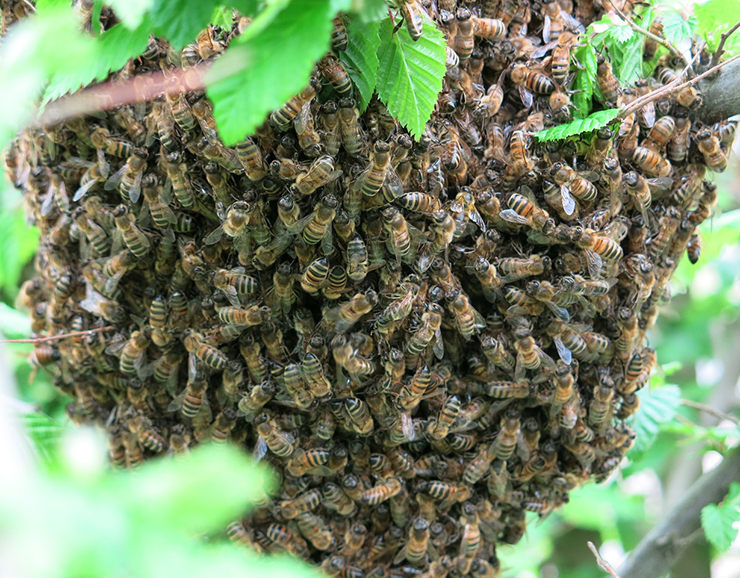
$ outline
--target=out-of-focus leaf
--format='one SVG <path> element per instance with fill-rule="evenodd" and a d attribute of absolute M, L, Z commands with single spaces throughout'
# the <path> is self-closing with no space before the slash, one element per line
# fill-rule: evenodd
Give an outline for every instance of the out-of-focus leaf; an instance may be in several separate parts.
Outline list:
<path fill-rule="evenodd" d="M 696 32 L 706 40 L 710 50 L 716 50 L 721 38 L 721 34 L 727 32 L 734 24 L 737 19 L 737 2 L 733 0 L 711 0 L 703 4 L 694 4 L 694 12 L 697 22 Z M 728 57 L 740 53 L 740 35 L 736 32 L 729 38 L 724 47 Z"/>
<path fill-rule="evenodd" d="M 5 338 L 12 339 L 18 339 L 27 338 L 30 332 L 31 326 L 30 318 L 27 315 L 16 310 L 4 303 L 0 302 L 0 331 Z"/>
<path fill-rule="evenodd" d="M 62 433 L 62 427 L 47 415 L 42 413 L 29 413 L 24 415 L 22 420 L 25 429 L 30 439 L 33 443 L 33 448 L 46 467 L 52 467 L 58 463 L 57 447 Z"/>
<path fill-rule="evenodd" d="M 257 465 L 234 447 L 224 446 L 196 448 L 186 459 L 179 462 L 161 461 L 149 465 L 136 476 L 118 477 L 116 481 L 121 494 L 126 495 L 127 507 L 141 520 L 147 519 L 152 525 L 163 524 L 171 525 L 183 532 L 203 532 L 216 529 L 232 520 L 236 512 L 242 511 L 250 504 L 264 497 L 270 492 L 274 482 L 267 470 Z M 218 496 L 218 500 L 213 499 L 214 494 Z"/>
<path fill-rule="evenodd" d="M 673 419 L 680 404 L 681 397 L 680 388 L 672 384 L 669 384 L 656 388 L 645 387 L 637 393 L 640 400 L 640 406 L 630 423 L 636 434 L 635 444 L 631 451 L 637 453 L 641 452 L 649 448 L 657 436 L 661 424 L 669 422 Z"/>
<path fill-rule="evenodd" d="M 561 140 L 579 134 L 593 131 L 605 126 L 615 118 L 619 113 L 621 109 L 608 109 L 593 113 L 584 119 L 580 119 L 543 130 L 535 134 L 536 138 L 541 141 Z"/>
<path fill-rule="evenodd" d="M 377 53 L 380 42 L 378 33 L 380 22 L 372 22 L 364 23 L 358 18 L 353 18 L 350 22 L 348 28 L 348 42 L 347 49 L 340 53 L 340 59 L 344 65 L 359 94 L 358 106 L 361 111 L 365 110 L 375 90 L 378 66 L 378 60 Z"/>
<path fill-rule="evenodd" d="M 380 26 L 380 46 L 378 52 L 377 92 L 380 99 L 388 108 L 390 112 L 416 139 L 420 138 L 436 104 L 446 70 L 445 59 L 446 44 L 443 34 L 429 19 L 425 18 L 422 36 L 416 42 L 412 40 L 405 26 L 394 32 L 394 23 L 389 19 L 385 19 Z"/>
<path fill-rule="evenodd" d="M 113 9 L 118 17 L 126 28 L 131 29 L 137 28 L 142 22 L 146 14 L 152 7 L 155 3 L 155 0 L 106 0 L 106 4 L 110 5 Z"/>
<path fill-rule="evenodd" d="M 733 504 L 724 504 L 720 505 L 710 504 L 701 509 L 701 524 L 707 539 L 718 551 L 723 552 L 728 550 L 738 533 L 738 529 L 733 527 L 734 523 L 740 520 L 740 510 Z"/>
<path fill-rule="evenodd" d="M 262 123 L 269 112 L 279 107 L 306 86 L 315 61 L 328 49 L 333 15 L 328 0 L 293 0 L 267 24 L 244 40 L 229 47 L 210 69 L 210 78 L 214 81 L 207 87 L 207 92 L 213 103 L 220 136 L 227 145 L 235 144 L 251 133 Z M 263 17 L 264 10 L 246 30 L 251 31 L 255 23 Z"/>

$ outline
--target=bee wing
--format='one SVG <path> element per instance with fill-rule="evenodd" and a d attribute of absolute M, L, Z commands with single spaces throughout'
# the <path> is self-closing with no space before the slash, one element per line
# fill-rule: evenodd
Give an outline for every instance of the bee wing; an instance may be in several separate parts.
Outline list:
<path fill-rule="evenodd" d="M 119 357 L 127 341 L 121 334 L 113 342 L 106 347 L 105 353 L 112 356 Z"/>
<path fill-rule="evenodd" d="M 116 190 L 119 187 L 124 173 L 129 166 L 125 163 L 121 168 L 108 178 L 104 185 L 104 189 L 108 191 Z"/>
<path fill-rule="evenodd" d="M 333 242 L 333 228 L 330 224 L 326 229 L 325 233 L 321 240 L 321 250 L 324 255 L 329 255 L 334 251 Z"/>
<path fill-rule="evenodd" d="M 565 185 L 561 185 L 560 188 L 561 197 L 564 211 L 569 216 L 573 214 L 576 208 L 576 202 L 570 192 L 569 188 Z"/>
<path fill-rule="evenodd" d="M 252 238 L 250 233 L 245 229 L 242 233 L 233 238 L 233 244 L 238 253 L 247 255 L 251 254 L 251 242 Z"/>
<path fill-rule="evenodd" d="M 544 56 L 556 46 L 557 46 L 557 41 L 549 42 L 546 41 L 547 43 L 539 47 L 535 50 L 530 53 L 530 58 L 536 59 Z"/>
<path fill-rule="evenodd" d="M 50 186 L 49 189 L 41 205 L 40 209 L 40 213 L 42 217 L 46 217 L 52 212 L 54 197 L 53 190 Z"/>
<path fill-rule="evenodd" d="M 223 226 L 220 226 L 206 236 L 203 240 L 205 245 L 212 245 L 218 243 L 221 239 L 223 235 Z"/>
<path fill-rule="evenodd" d="M 640 111 L 643 116 L 645 122 L 648 128 L 652 128 L 655 123 L 656 117 L 656 111 L 654 102 L 648 102 Z"/>
<path fill-rule="evenodd" d="M 435 335 L 433 343 L 433 352 L 436 357 L 440 360 L 442 360 L 444 356 L 444 345 L 440 327 L 435 331 Z"/>
<path fill-rule="evenodd" d="M 95 179 L 91 179 L 78 188 L 73 197 L 73 201 L 76 202 L 81 200 L 93 186 L 97 184 L 97 182 Z"/>
<path fill-rule="evenodd" d="M 167 411 L 173 413 L 178 411 L 182 407 L 185 394 L 185 390 L 179 394 L 168 404 Z"/>
<path fill-rule="evenodd" d="M 117 272 L 105 281 L 103 289 L 105 293 L 111 295 L 115 290 L 120 280 L 125 274 L 127 272 L 127 268 Z"/>
<path fill-rule="evenodd" d="M 550 42 L 551 32 L 551 18 L 545 14 L 542 33 L 543 40 L 546 44 Z M 565 13 L 561 9 L 561 14 Z"/>
<path fill-rule="evenodd" d="M 545 304 L 553 313 L 556 317 L 562 321 L 566 322 L 570 322 L 570 316 L 568 310 L 555 304 L 551 302 L 546 301 Z"/>
<path fill-rule="evenodd" d="M 482 232 L 486 233 L 486 225 L 482 217 L 476 208 L 472 207 L 468 213 L 470 220 L 474 223 L 480 228 Z"/>
<path fill-rule="evenodd" d="M 598 278 L 600 272 L 603 264 L 601 257 L 596 253 L 590 250 L 586 250 L 587 263 L 590 276 L 594 279 Z"/>
<path fill-rule="evenodd" d="M 665 193 L 672 189 L 674 181 L 671 177 L 659 177 L 647 179 L 648 185 L 652 193 Z"/>
<path fill-rule="evenodd" d="M 132 185 L 128 192 L 130 199 L 132 203 L 137 203 L 140 197 L 141 193 L 141 184 L 143 173 L 139 172 L 135 177 Z"/>
<path fill-rule="evenodd" d="M 568 365 L 570 365 L 572 361 L 572 353 L 564 344 L 561 339 L 557 337 L 553 337 L 553 341 L 556 347 L 556 349 L 561 360 Z"/>
<path fill-rule="evenodd" d="M 295 234 L 301 233 L 313 218 L 315 214 L 311 213 L 301 218 L 294 223 L 288 226 L 287 229 L 290 233 Z"/>
<path fill-rule="evenodd" d="M 500 212 L 500 217 L 504 220 L 511 223 L 526 225 L 529 225 L 529 220 L 515 212 L 513 209 L 505 209 Z"/>
<path fill-rule="evenodd" d="M 404 435 L 409 441 L 413 441 L 415 438 L 415 430 L 412 418 L 406 413 L 402 413 L 399 417 L 401 421 L 401 429 Z"/>
<path fill-rule="evenodd" d="M 160 190 L 160 197 L 163 202 L 168 205 L 172 202 L 173 198 L 173 191 L 172 184 L 171 180 L 167 179 L 164 185 Z"/>
<path fill-rule="evenodd" d="M 585 33 L 585 28 L 582 23 L 570 14 L 564 10 L 561 10 L 561 17 L 566 27 L 567 28 L 572 31 L 576 31 L 580 33 Z"/>
<path fill-rule="evenodd" d="M 262 436 L 258 436 L 258 437 L 253 454 L 256 461 L 261 461 L 265 456 L 267 454 L 268 448 L 264 438 Z"/>
<path fill-rule="evenodd" d="M 220 290 L 225 294 L 231 305 L 237 307 L 241 307 L 241 303 L 238 296 L 236 289 L 230 285 L 226 286 Z"/>

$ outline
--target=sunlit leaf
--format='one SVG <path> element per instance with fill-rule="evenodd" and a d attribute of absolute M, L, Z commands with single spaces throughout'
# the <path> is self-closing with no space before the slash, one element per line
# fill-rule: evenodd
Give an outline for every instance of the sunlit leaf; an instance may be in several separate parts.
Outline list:
<path fill-rule="evenodd" d="M 106 3 L 115 11 L 116 15 L 127 29 L 134 29 L 141 24 L 145 15 L 150 8 L 155 4 L 155 0 L 106 0 Z"/>
<path fill-rule="evenodd" d="M 372 22 L 364 23 L 358 18 L 353 18 L 350 22 L 348 28 L 348 42 L 347 49 L 340 53 L 340 58 L 352 80 L 359 94 L 358 104 L 361 111 L 364 111 L 373 95 L 375 89 L 378 66 L 378 60 L 377 53 L 380 42 L 378 33 L 380 22 Z"/>
<path fill-rule="evenodd" d="M 696 32 L 706 40 L 710 50 L 716 50 L 721 39 L 721 34 L 727 32 L 735 23 L 737 19 L 737 0 L 709 0 L 707 3 L 694 5 L 694 12 L 697 22 Z M 740 35 L 737 31 L 728 39 L 724 47 L 728 57 L 740 53 Z"/>
<path fill-rule="evenodd" d="M 194 41 L 198 33 L 208 25 L 210 16 L 218 4 L 218 0 L 199 0 L 195 2 L 191 0 L 160 0 L 154 4 L 149 14 L 155 35 L 165 37 L 174 49 L 178 50 L 187 44 Z"/>
<path fill-rule="evenodd" d="M 713 504 L 709 504 L 702 509 L 701 514 L 701 525 L 707 539 L 718 551 L 723 552 L 728 550 L 738 533 L 738 529 L 733 527 L 734 523 L 740 521 L 740 511 L 734 504 L 725 504 L 721 505 Z"/>
<path fill-rule="evenodd" d="M 378 53 L 379 64 L 378 69 L 377 88 L 378 96 L 392 114 L 417 139 L 421 136 L 434 108 L 446 70 L 445 59 L 446 43 L 443 35 L 430 20 L 425 19 L 422 36 L 415 43 L 411 38 L 406 27 L 402 27 L 394 33 L 394 24 L 389 18 L 381 22 L 380 31 L 381 44 Z"/>
<path fill-rule="evenodd" d="M 605 126 L 619 115 L 620 109 L 608 109 L 593 113 L 584 119 L 579 119 L 540 131 L 535 135 L 538 140 L 543 141 L 561 140 L 575 135 L 593 131 Z"/>
<path fill-rule="evenodd" d="M 635 444 L 632 451 L 638 453 L 650 447 L 657 436 L 661 424 L 669 422 L 673 419 L 680 404 L 681 398 L 680 388 L 672 383 L 656 388 L 645 387 L 636 394 L 640 400 L 640 407 L 632 419 L 630 424 L 636 434 Z"/>
<path fill-rule="evenodd" d="M 592 106 L 592 99 L 597 82 L 597 60 L 595 51 L 593 45 L 589 42 L 584 42 L 584 44 L 575 51 L 574 57 L 574 63 L 577 63 L 577 71 L 574 83 L 574 92 L 572 100 L 575 107 L 574 116 L 577 118 L 585 118 L 591 112 Z"/>
<path fill-rule="evenodd" d="M 328 49 L 333 15 L 328 0 L 293 0 L 265 26 L 242 42 L 229 47 L 223 56 L 216 61 L 210 71 L 210 77 L 216 81 L 208 86 L 207 92 L 214 104 L 214 111 L 220 135 L 227 145 L 234 144 L 253 132 L 265 119 L 269 112 L 279 107 L 307 85 L 314 64 Z"/>

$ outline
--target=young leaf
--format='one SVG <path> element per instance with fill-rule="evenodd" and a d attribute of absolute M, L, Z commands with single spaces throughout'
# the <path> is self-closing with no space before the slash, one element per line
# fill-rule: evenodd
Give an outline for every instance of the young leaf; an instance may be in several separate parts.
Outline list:
<path fill-rule="evenodd" d="M 445 59 L 445 49 L 446 43 L 443 35 L 430 20 L 425 19 L 421 38 L 414 43 L 405 26 L 394 32 L 394 26 L 389 18 L 381 22 L 380 31 L 381 44 L 378 53 L 379 64 L 378 68 L 377 91 L 381 101 L 385 103 L 392 115 L 398 119 L 417 140 L 421 136 L 434 108 L 446 70 Z"/>
<path fill-rule="evenodd" d="M 378 22 L 388 15 L 388 7 L 385 2 L 385 0 L 351 0 L 351 5 L 350 12 L 355 13 L 362 22 Z"/>
<path fill-rule="evenodd" d="M 701 514 L 701 524 L 707 539 L 718 551 L 723 552 L 728 549 L 736 537 L 738 532 L 737 528 L 732 527 L 734 523 L 740 520 L 740 513 L 735 505 L 730 504 L 718 506 L 717 504 L 709 504 L 702 509 Z"/>
<path fill-rule="evenodd" d="M 644 38 L 640 35 L 635 34 L 628 42 L 624 44 L 620 59 L 615 71 L 622 87 L 631 85 L 642 76 L 642 66 L 643 58 Z"/>
<path fill-rule="evenodd" d="M 660 425 L 671 421 L 675 415 L 681 399 L 680 389 L 675 385 L 670 384 L 657 388 L 644 388 L 637 393 L 640 400 L 640 407 L 631 421 L 631 426 L 636 434 L 635 444 L 632 451 L 640 452 L 648 448 L 654 441 L 660 429 Z"/>
<path fill-rule="evenodd" d="M 210 17 L 214 9 L 220 2 L 213 0 L 158 0 L 152 8 L 149 14 L 153 27 L 154 35 L 165 37 L 175 50 L 179 50 L 187 44 L 194 41 L 198 33 L 208 25 Z"/>
<path fill-rule="evenodd" d="M 379 22 L 372 22 L 364 23 L 358 18 L 352 18 L 347 29 L 348 39 L 347 49 L 340 53 L 340 59 L 353 82 L 359 94 L 358 104 L 361 111 L 364 111 L 372 96 L 375 88 L 378 66 L 378 60 L 377 53 L 380 42 L 379 33 Z"/>
<path fill-rule="evenodd" d="M 573 94 L 572 101 L 575 107 L 574 114 L 576 118 L 585 118 L 590 113 L 592 106 L 592 99 L 597 81 L 597 61 L 595 51 L 593 45 L 586 41 L 575 53 L 573 58 L 580 68 L 577 72 L 574 82 L 574 90 L 578 91 Z"/>
<path fill-rule="evenodd" d="M 279 107 L 306 86 L 315 62 L 328 50 L 333 14 L 328 0 L 292 0 L 265 25 L 242 42 L 232 45 L 213 65 L 209 74 L 210 80 L 207 92 L 214 104 L 214 112 L 220 135 L 227 145 L 235 144 L 251 133 L 262 123 L 269 112 Z M 255 20 L 259 20 L 264 11 Z"/>
<path fill-rule="evenodd" d="M 561 140 L 575 135 L 596 130 L 606 125 L 619 115 L 620 109 L 608 109 L 593 113 L 584 119 L 580 119 L 543 130 L 535 134 L 536 138 L 541 141 Z"/>

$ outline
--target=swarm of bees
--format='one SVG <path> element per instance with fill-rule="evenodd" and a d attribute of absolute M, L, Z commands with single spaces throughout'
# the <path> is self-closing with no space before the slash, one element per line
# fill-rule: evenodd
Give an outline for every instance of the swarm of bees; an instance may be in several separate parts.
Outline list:
<path fill-rule="evenodd" d="M 570 118 L 571 51 L 601 8 L 589 0 L 513 0 L 475 2 L 400 0 L 396 17 L 418 39 L 426 15 L 448 36 L 447 72 L 437 111 L 416 143 L 376 98 L 361 112 L 338 54 L 348 46 L 343 20 L 336 18 L 331 51 L 319 62 L 309 85 L 272 114 L 255 135 L 229 149 L 218 139 L 211 105 L 203 94 L 175 94 L 18 136 L 6 157 L 7 173 L 23 191 L 28 213 L 42 234 L 34 278 L 24 284 L 20 299 L 30 310 L 35 334 L 88 333 L 38 345 L 31 361 L 55 369 L 55 384 L 74 399 L 67 409 L 71 419 L 107 427 L 112 464 L 133 469 L 149 456 L 186 453 L 195 443 L 232 441 L 247 448 L 280 473 L 280 492 L 227 530 L 229 538 L 259 550 L 292 552 L 336 576 L 499 575 L 496 545 L 521 540 L 527 511 L 544 516 L 568 500 L 568 492 L 590 479 L 603 480 L 616 468 L 635 437 L 625 420 L 635 413 L 656 357 L 644 337 L 669 295 L 668 280 L 685 251 L 694 263 L 701 249 L 696 227 L 710 216 L 718 195 L 705 170 L 724 170 L 735 124 L 704 125 L 694 115 L 702 96 L 694 87 L 664 97 L 611 126 L 575 140 L 539 143 L 532 134 Z M 210 27 L 179 54 L 157 39 L 117 76 L 189 66 L 218 56 L 247 23 L 236 15 L 232 30 Z M 598 63 L 598 83 L 605 102 L 621 105 L 674 79 L 680 66 L 667 58 L 634 88 L 620 88 L 607 59 Z M 707 55 L 697 54 L 695 69 L 707 67 Z"/>

